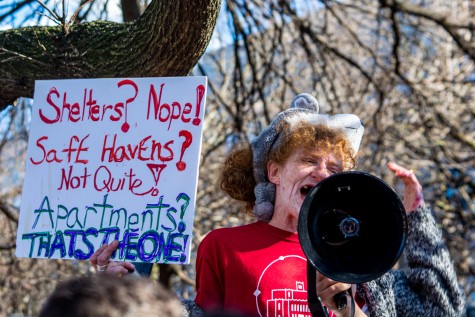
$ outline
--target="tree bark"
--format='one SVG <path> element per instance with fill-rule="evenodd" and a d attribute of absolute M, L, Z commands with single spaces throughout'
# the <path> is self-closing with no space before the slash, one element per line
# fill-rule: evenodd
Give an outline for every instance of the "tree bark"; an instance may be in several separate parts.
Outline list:
<path fill-rule="evenodd" d="M 190 72 L 204 52 L 210 40 L 220 9 L 221 0 L 154 0 L 140 18 L 132 23 L 119 23 L 98 21 L 76 25 L 51 27 L 27 27 L 0 32 L 0 111 L 20 97 L 32 97 L 35 79 L 90 78 L 184 76 Z"/>

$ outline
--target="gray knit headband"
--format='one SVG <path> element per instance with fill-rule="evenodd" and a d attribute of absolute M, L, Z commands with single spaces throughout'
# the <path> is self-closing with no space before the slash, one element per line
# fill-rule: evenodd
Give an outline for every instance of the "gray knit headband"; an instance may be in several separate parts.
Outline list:
<path fill-rule="evenodd" d="M 292 100 L 290 108 L 278 114 L 268 127 L 267 127 L 250 143 L 253 151 L 253 165 L 254 175 L 256 182 L 255 192 L 256 200 L 253 211 L 258 220 L 266 221 L 270 221 L 272 217 L 274 209 L 275 191 L 275 184 L 271 183 L 267 176 L 267 164 L 269 155 L 278 142 L 281 135 L 279 129 L 285 121 L 288 125 L 288 129 L 292 129 L 300 122 L 304 121 L 316 125 L 324 125 L 332 129 L 341 129 L 344 133 L 348 141 L 353 155 L 355 155 L 358 151 L 364 130 L 363 124 L 357 116 L 352 114 L 340 114 L 332 116 L 318 114 L 319 108 L 318 101 L 312 96 L 308 94 L 299 94 Z"/>

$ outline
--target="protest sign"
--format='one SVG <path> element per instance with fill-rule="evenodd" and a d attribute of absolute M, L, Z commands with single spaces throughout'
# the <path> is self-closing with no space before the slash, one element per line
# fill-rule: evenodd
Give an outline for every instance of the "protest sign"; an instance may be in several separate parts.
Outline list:
<path fill-rule="evenodd" d="M 171 263 L 189 263 L 197 185 L 207 82 L 206 76 L 151 78 L 43 80 L 36 81 L 30 133 L 26 161 L 26 170 L 20 211 L 16 255 L 20 257 L 87 260 L 102 244 L 118 240 L 119 247 L 111 259 L 119 261 Z"/>

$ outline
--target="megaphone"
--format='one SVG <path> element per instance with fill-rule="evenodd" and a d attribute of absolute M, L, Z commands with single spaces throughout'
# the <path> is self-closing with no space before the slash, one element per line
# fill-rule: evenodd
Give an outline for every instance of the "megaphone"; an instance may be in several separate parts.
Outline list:
<path fill-rule="evenodd" d="M 298 232 L 300 243 L 309 263 L 314 268 L 324 275 L 336 281 L 353 284 L 363 283 L 376 279 L 392 268 L 398 260 L 402 253 L 405 245 L 407 233 L 407 219 L 404 207 L 399 197 L 392 187 L 377 177 L 368 173 L 356 171 L 335 174 L 321 181 L 309 191 L 301 207 L 298 222 Z M 311 285 L 315 285 L 315 281 L 308 281 L 310 297 Z"/>

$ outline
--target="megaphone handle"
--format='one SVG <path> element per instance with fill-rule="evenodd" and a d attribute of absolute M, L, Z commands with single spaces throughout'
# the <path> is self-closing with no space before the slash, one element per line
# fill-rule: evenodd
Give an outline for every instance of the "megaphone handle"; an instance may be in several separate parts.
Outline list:
<path fill-rule="evenodd" d="M 352 292 L 352 288 L 351 288 L 346 291 L 339 293 L 334 296 L 334 300 L 339 310 L 347 307 L 347 296 L 345 295 L 349 294 L 350 298 L 351 308 L 351 312 L 350 316 L 354 317 L 355 313 L 355 303 Z"/>
<path fill-rule="evenodd" d="M 308 304 L 312 317 L 327 317 L 329 316 L 327 308 L 323 306 L 320 300 L 317 295 L 316 290 L 316 269 L 311 265 L 310 261 L 307 261 L 307 273 L 308 295 Z"/>
<path fill-rule="evenodd" d="M 329 315 L 328 310 L 321 302 L 317 295 L 316 290 L 316 270 L 307 259 L 307 273 L 308 295 L 308 304 L 312 317 L 328 317 Z M 347 303 L 346 295 L 349 293 L 351 301 L 351 312 L 350 316 L 355 316 L 355 302 L 352 293 L 352 288 L 348 289 L 350 290 L 339 293 L 335 295 L 334 299 L 337 304 L 338 309 L 342 309 L 346 307 Z"/>
<path fill-rule="evenodd" d="M 343 309 L 347 307 L 347 299 L 346 294 L 347 296 L 347 291 L 344 291 L 339 293 L 334 296 L 334 300 L 338 310 L 339 310 Z"/>

